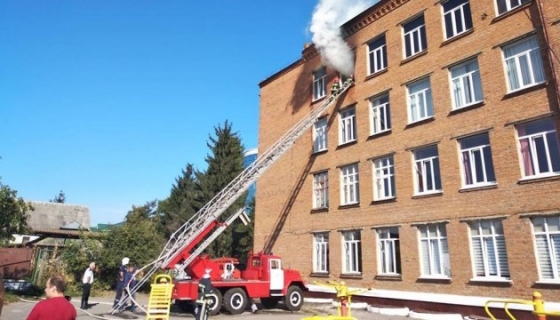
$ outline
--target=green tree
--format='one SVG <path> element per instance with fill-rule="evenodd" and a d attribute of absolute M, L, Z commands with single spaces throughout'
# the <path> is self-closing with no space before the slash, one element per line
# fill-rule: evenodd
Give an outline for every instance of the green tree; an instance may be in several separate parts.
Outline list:
<path fill-rule="evenodd" d="M 208 166 L 205 172 L 195 172 L 199 194 L 199 205 L 203 205 L 209 201 L 243 171 L 243 156 L 244 148 L 240 137 L 237 132 L 233 132 L 231 123 L 226 121 L 223 126 L 214 127 L 214 136 L 209 135 L 209 141 L 207 145 L 212 154 L 207 155 L 205 160 Z M 237 226 L 235 225 L 226 229 L 207 249 L 207 253 L 212 257 L 229 256 L 233 256 L 233 251 L 232 230 Z M 244 206 L 245 195 L 238 199 L 224 212 L 220 218 L 221 221 L 225 221 L 229 216 Z"/>
<path fill-rule="evenodd" d="M 237 258 L 241 261 L 245 262 L 247 259 L 249 254 L 253 249 L 254 230 L 255 208 L 255 198 L 252 198 L 248 204 L 246 210 L 246 212 L 250 219 L 249 223 L 246 225 L 242 223 L 238 223 L 236 227 L 233 231 L 232 237 L 233 241 L 233 252 L 232 256 Z"/>
<path fill-rule="evenodd" d="M 197 203 L 196 188 L 195 170 L 193 165 L 189 163 L 182 171 L 182 175 L 176 179 L 175 183 L 168 198 L 160 202 L 158 206 L 158 211 L 166 236 L 168 237 L 193 216 L 197 212 L 196 208 L 201 206 Z"/>
<path fill-rule="evenodd" d="M 60 190 L 58 194 L 58 195 L 55 196 L 54 199 L 53 199 L 48 202 L 55 203 L 65 203 L 66 201 L 65 193 L 61 190 Z"/>
<path fill-rule="evenodd" d="M 21 197 L 17 198 L 17 191 L 12 189 L 8 186 L 3 184 L 0 181 L 0 245 L 4 245 L 13 239 L 13 234 L 23 234 L 28 231 L 27 220 L 28 216 L 28 212 L 33 210 L 31 204 L 25 202 Z"/>

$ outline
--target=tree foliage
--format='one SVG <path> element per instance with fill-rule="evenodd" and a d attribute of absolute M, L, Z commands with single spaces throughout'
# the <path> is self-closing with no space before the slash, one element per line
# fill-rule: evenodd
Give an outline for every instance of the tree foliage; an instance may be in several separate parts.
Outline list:
<path fill-rule="evenodd" d="M 253 251 L 254 228 L 255 210 L 255 200 L 256 199 L 252 198 L 247 207 L 246 212 L 250 219 L 249 223 L 245 225 L 242 223 L 237 224 L 232 234 L 233 248 L 232 256 L 240 259 L 240 261 L 246 261 L 250 252 Z"/>
<path fill-rule="evenodd" d="M 51 200 L 48 202 L 55 203 L 64 203 L 66 202 L 66 198 L 65 194 L 61 189 L 58 194 Z"/>
<path fill-rule="evenodd" d="M 13 239 L 13 234 L 25 234 L 28 230 L 27 220 L 28 216 L 28 212 L 33 210 L 31 204 L 25 202 L 22 198 L 17 196 L 17 191 L 12 189 L 8 186 L 3 184 L 0 181 L 0 245 L 6 244 L 8 242 Z"/>

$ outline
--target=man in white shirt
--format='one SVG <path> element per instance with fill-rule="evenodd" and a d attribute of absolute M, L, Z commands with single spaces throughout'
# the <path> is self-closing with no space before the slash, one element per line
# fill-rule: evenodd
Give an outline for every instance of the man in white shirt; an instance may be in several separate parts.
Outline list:
<path fill-rule="evenodd" d="M 94 278 L 95 262 L 91 262 L 88 268 L 86 269 L 82 278 L 82 284 L 83 292 L 81 302 L 81 309 L 86 309 L 89 307 L 88 303 L 90 292 L 91 286 L 94 280 Z"/>

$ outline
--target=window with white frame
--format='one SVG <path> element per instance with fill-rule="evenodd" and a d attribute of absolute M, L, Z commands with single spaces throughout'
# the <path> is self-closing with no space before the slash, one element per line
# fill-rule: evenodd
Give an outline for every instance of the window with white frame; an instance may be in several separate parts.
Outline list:
<path fill-rule="evenodd" d="M 421 273 L 422 277 L 451 277 L 450 268 L 449 255 L 447 238 L 445 224 L 433 224 L 431 225 L 424 225 L 418 227 L 420 239 L 421 269 Z"/>
<path fill-rule="evenodd" d="M 438 192 L 441 192 L 442 188 L 439 164 L 439 159 L 437 146 L 429 146 L 429 147 L 418 149 L 413 152 L 414 160 L 414 166 L 415 172 L 414 176 L 415 188 L 415 193 L 419 195 Z"/>
<path fill-rule="evenodd" d="M 401 274 L 400 243 L 399 245 L 399 231 L 397 227 L 392 227 L 388 228 L 383 228 L 377 229 L 378 248 L 378 273 L 382 275 L 396 275 Z"/>
<path fill-rule="evenodd" d="M 370 120 L 371 135 L 376 134 L 387 131 L 391 129 L 391 118 L 390 111 L 389 94 L 383 94 L 383 95 L 370 99 L 370 109 L 371 113 Z"/>
<path fill-rule="evenodd" d="M 404 40 L 405 58 L 410 57 L 427 49 L 427 42 L 425 25 L 424 16 L 422 15 L 413 20 L 402 25 L 404 36 Z"/>
<path fill-rule="evenodd" d="M 313 100 L 317 100 L 325 96 L 326 94 L 326 67 L 321 67 L 321 68 L 313 72 Z"/>
<path fill-rule="evenodd" d="M 496 183 L 496 179 L 493 166 L 492 156 L 488 133 L 481 134 L 464 138 L 459 140 L 461 155 L 461 162 L 463 186 L 468 187 L 490 185 Z"/>
<path fill-rule="evenodd" d="M 351 164 L 353 165 L 344 166 L 340 168 L 341 176 L 341 205 L 346 205 L 359 203 L 359 181 L 358 164 Z"/>
<path fill-rule="evenodd" d="M 560 217 L 556 216 L 551 217 L 539 217 L 531 219 L 533 227 L 537 254 L 537 258 L 539 269 L 539 280 L 560 281 Z"/>
<path fill-rule="evenodd" d="M 313 191 L 314 195 L 313 200 L 313 208 L 315 209 L 324 208 L 328 208 L 329 204 L 328 183 L 328 172 L 324 171 L 326 172 L 317 173 L 313 175 Z"/>
<path fill-rule="evenodd" d="M 327 150 L 328 137 L 327 124 L 327 118 L 326 117 L 319 119 L 315 122 L 314 126 L 313 135 L 313 152 L 319 152 Z"/>
<path fill-rule="evenodd" d="M 549 118 L 518 125 L 516 127 L 518 137 L 521 163 L 523 177 L 529 178 L 555 175 L 560 174 L 560 154 L 558 137 L 556 127 L 553 119 Z"/>
<path fill-rule="evenodd" d="M 497 0 L 497 5 L 498 15 L 504 14 L 504 13 L 508 12 L 513 9 L 531 1 L 532 0 Z"/>
<path fill-rule="evenodd" d="M 386 43 L 385 34 L 372 41 L 367 45 L 368 53 L 368 75 L 374 74 L 387 68 L 387 58 Z"/>
<path fill-rule="evenodd" d="M 444 16 L 445 31 L 446 39 L 449 39 L 470 30 L 473 26 L 469 0 L 450 0 L 442 4 L 443 8 Z"/>
<path fill-rule="evenodd" d="M 362 262 L 361 235 L 360 231 L 354 230 L 352 231 L 348 231 L 342 232 L 343 248 L 343 274 L 361 273 L 362 269 Z"/>
<path fill-rule="evenodd" d="M 356 112 L 355 107 L 349 107 L 339 113 L 339 144 L 343 144 L 355 141 L 357 136 L 356 131 Z"/>
<path fill-rule="evenodd" d="M 455 110 L 483 101 L 483 96 L 479 68 L 477 59 L 473 59 L 449 69 L 450 73 L 453 102 L 453 109 Z"/>
<path fill-rule="evenodd" d="M 500 220 L 483 220 L 469 223 L 470 231 L 472 256 L 473 260 L 474 278 L 490 278 L 509 279 L 510 276 L 506 246 L 502 223 Z"/>
<path fill-rule="evenodd" d="M 393 156 L 386 157 L 380 158 L 373 160 L 374 174 L 373 178 L 374 190 L 374 201 L 377 201 L 395 198 L 395 182 L 394 163 Z"/>
<path fill-rule="evenodd" d="M 329 236 L 326 232 L 324 233 L 315 233 L 313 236 L 314 245 L 313 258 L 313 272 L 318 273 L 329 273 Z"/>
<path fill-rule="evenodd" d="M 542 59 L 537 39 L 534 35 L 533 37 L 526 38 L 509 45 L 503 47 L 502 49 L 504 58 L 505 68 L 507 79 L 508 91 L 510 92 L 523 89 L 541 83 L 545 81 Z"/>
<path fill-rule="evenodd" d="M 425 78 L 407 85 L 408 95 L 408 117 L 409 123 L 417 122 L 434 116 L 433 108 L 433 105 L 431 89 L 430 80 L 429 78 Z"/>

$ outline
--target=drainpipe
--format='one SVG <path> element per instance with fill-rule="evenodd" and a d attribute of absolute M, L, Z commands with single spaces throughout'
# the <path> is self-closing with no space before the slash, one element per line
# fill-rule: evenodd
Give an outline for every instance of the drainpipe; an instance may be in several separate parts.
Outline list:
<path fill-rule="evenodd" d="M 547 46 L 547 50 L 548 50 L 547 54 L 550 66 L 552 70 L 552 74 L 555 87 L 557 102 L 557 108 L 560 108 L 560 85 L 558 71 L 556 67 L 556 62 L 554 59 L 554 54 L 550 40 L 548 32 L 548 26 L 545 19 L 543 6 L 542 4 L 542 0 L 536 0 L 536 4 L 539 15 L 542 25 L 543 31 L 543 35 Z"/>

